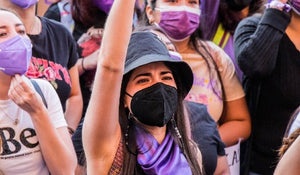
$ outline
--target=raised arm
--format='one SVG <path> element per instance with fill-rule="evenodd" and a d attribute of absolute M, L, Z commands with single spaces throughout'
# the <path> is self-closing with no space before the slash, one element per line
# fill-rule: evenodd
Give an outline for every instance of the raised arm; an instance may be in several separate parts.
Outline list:
<path fill-rule="evenodd" d="M 86 155 L 87 163 L 87 170 L 88 174 L 107 174 L 111 165 L 121 137 L 121 132 L 119 122 L 119 102 L 121 85 L 127 48 L 131 34 L 133 13 L 135 0 L 115 0 L 106 22 L 102 43 L 99 55 L 97 69 L 94 83 L 94 87 L 92 92 L 90 102 L 86 114 L 83 130 L 83 143 Z"/>
<path fill-rule="evenodd" d="M 275 66 L 280 41 L 290 21 L 290 17 L 286 13 L 279 10 L 270 8 L 271 9 L 267 9 L 261 18 L 253 16 L 245 19 L 241 21 L 237 28 L 235 32 L 234 39 L 235 55 L 239 65 L 244 74 L 250 77 L 255 76 L 262 78 L 269 75 L 273 70 Z"/>

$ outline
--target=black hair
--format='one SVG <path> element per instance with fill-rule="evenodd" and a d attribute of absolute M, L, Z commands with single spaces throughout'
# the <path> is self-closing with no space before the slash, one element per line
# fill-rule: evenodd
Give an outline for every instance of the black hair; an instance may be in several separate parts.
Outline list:
<path fill-rule="evenodd" d="M 233 35 L 236 28 L 239 23 L 243 18 L 243 15 L 241 11 L 232 10 L 229 6 L 227 1 L 223 0 L 220 1 L 218 17 L 220 22 L 224 28 L 224 29 L 228 31 Z M 247 16 L 250 16 L 254 14 L 254 13 L 261 12 L 262 9 L 261 8 L 264 1 L 265 0 L 252 0 L 249 5 L 249 11 Z"/>

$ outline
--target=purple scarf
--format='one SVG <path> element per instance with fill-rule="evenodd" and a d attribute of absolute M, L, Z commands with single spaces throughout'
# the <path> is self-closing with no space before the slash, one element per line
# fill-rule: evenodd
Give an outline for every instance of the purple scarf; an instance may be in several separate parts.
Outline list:
<path fill-rule="evenodd" d="M 151 134 L 147 133 L 137 126 L 136 129 L 137 137 L 137 143 L 139 151 L 137 157 L 137 161 L 143 170 L 145 174 L 149 174 L 166 175 L 192 175 L 192 173 L 188 163 L 185 157 L 178 146 L 173 139 L 169 131 L 160 146 Z"/>

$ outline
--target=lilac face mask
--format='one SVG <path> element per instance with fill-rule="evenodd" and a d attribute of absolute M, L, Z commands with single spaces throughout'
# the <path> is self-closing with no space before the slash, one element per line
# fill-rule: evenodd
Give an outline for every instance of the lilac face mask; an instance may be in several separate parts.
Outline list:
<path fill-rule="evenodd" d="M 114 0 L 92 0 L 93 4 L 97 6 L 99 9 L 103 11 L 107 14 L 108 14 L 112 6 Z"/>
<path fill-rule="evenodd" d="M 293 11 L 299 15 L 300 15 L 300 0 L 291 0 L 290 2 L 291 8 L 292 6 Z"/>
<path fill-rule="evenodd" d="M 24 9 L 28 8 L 36 4 L 38 0 L 10 0 L 12 3 Z"/>
<path fill-rule="evenodd" d="M 14 37 L 1 43 L 0 44 L 0 70 L 4 72 L 5 74 L 10 75 L 20 74 L 21 75 L 25 74 L 29 66 L 31 57 L 32 57 L 32 53 L 31 42 L 27 39 L 19 35 L 18 35 Z"/>
<path fill-rule="evenodd" d="M 198 8 L 193 8 L 186 6 L 163 6 L 165 7 L 155 8 L 161 12 L 161 19 L 159 25 L 162 29 L 164 29 L 168 36 L 173 40 L 182 40 L 188 37 L 196 30 L 199 25 L 200 19 L 199 21 L 200 15 L 200 9 Z"/>

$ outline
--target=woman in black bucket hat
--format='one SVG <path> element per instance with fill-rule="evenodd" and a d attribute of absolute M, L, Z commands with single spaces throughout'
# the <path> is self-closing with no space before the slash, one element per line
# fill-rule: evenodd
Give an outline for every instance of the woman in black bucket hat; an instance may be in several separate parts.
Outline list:
<path fill-rule="evenodd" d="M 103 40 L 98 62 L 94 86 L 86 116 L 83 128 L 83 142 L 86 155 L 88 174 L 187 174 L 201 175 L 201 154 L 194 142 L 189 139 L 186 125 L 188 117 L 185 117 L 182 101 L 192 86 L 193 76 L 191 69 L 185 62 L 172 58 L 166 47 L 155 34 L 148 32 L 136 32 L 130 36 L 131 30 L 134 0 L 127 1 L 115 0 L 107 21 L 104 32 Z"/>

